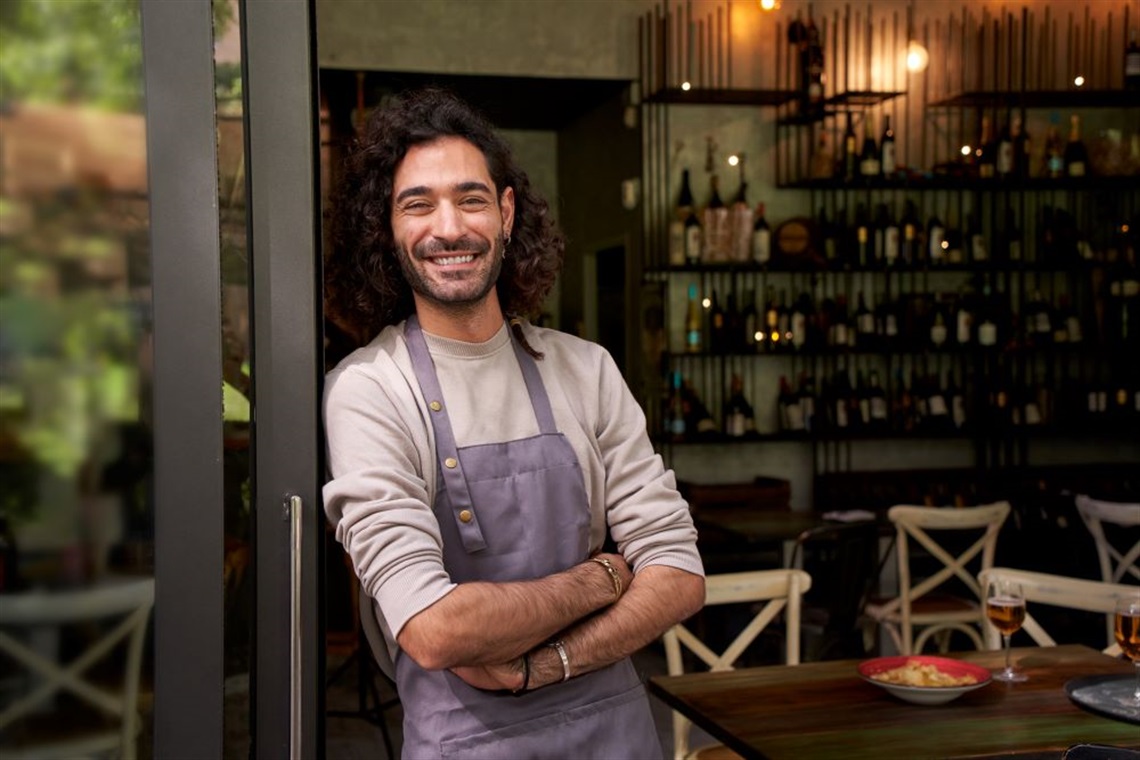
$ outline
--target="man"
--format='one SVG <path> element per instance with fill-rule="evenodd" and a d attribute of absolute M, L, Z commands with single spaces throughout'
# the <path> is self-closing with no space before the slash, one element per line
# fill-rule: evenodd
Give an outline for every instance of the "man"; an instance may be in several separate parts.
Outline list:
<path fill-rule="evenodd" d="M 523 316 L 537 312 L 561 265 L 564 243 L 541 200 L 489 123 L 453 95 L 429 88 L 406 96 L 374 114 L 348 161 L 334 213 L 328 275 L 330 306 L 338 318 L 375 337 L 329 373 L 324 407 L 331 479 L 324 492 L 327 514 L 379 614 L 404 711 L 404 757 L 557 758 L 646 758 L 661 752 L 647 697 L 628 656 L 704 605 L 703 571 L 688 510 L 646 436 L 644 417 L 609 355 L 596 344 L 527 323 Z M 609 533 L 619 553 L 599 553 Z"/>

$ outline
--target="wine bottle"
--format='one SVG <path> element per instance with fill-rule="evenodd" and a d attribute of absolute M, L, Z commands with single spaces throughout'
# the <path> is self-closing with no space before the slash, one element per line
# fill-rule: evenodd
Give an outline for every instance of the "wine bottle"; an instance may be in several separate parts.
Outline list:
<path fill-rule="evenodd" d="M 756 306 L 754 289 L 746 292 L 745 305 L 742 315 L 742 341 L 746 351 L 755 351 L 757 347 L 757 339 L 761 329 L 759 314 Z"/>
<path fill-rule="evenodd" d="M 952 420 L 949 405 L 946 398 L 945 393 L 937 376 L 931 373 L 926 379 L 927 398 L 926 403 L 927 415 L 924 426 L 931 431 L 940 433 L 945 432 L 952 428 Z"/>
<path fill-rule="evenodd" d="M 898 343 L 900 332 L 899 321 L 897 311 L 898 303 L 888 301 L 885 296 L 880 302 L 877 322 L 882 328 L 881 342 L 884 349 L 893 350 Z"/>
<path fill-rule="evenodd" d="M 900 243 L 899 226 L 893 218 L 886 204 L 881 202 L 877 207 L 876 220 L 876 259 L 885 267 L 891 269 L 897 267 L 900 254 Z"/>
<path fill-rule="evenodd" d="M 1087 149 L 1081 138 L 1080 125 L 1080 115 L 1072 114 L 1070 118 L 1070 129 L 1068 141 L 1065 147 L 1063 157 L 1065 168 L 1065 174 L 1070 177 L 1084 177 L 1088 172 L 1088 154 Z"/>
<path fill-rule="evenodd" d="M 967 218 L 967 224 L 966 237 L 969 249 L 969 260 L 975 263 L 981 263 L 987 261 L 989 257 L 987 241 L 978 222 L 976 215 L 970 214 Z"/>
<path fill-rule="evenodd" d="M 948 384 L 946 395 L 949 400 L 951 420 L 955 429 L 960 430 L 964 429 L 967 423 L 967 415 L 965 395 L 961 386 L 957 381 L 953 372 L 948 370 Z"/>
<path fill-rule="evenodd" d="M 861 368 L 856 371 L 856 383 L 853 398 L 854 402 L 853 407 L 857 415 L 858 422 L 857 426 L 861 429 L 870 429 L 871 425 L 871 398 L 869 389 L 866 383 L 863 370 Z"/>
<path fill-rule="evenodd" d="M 871 117 L 868 113 L 864 118 L 864 135 L 861 153 L 859 159 L 859 172 L 864 180 L 869 181 L 879 177 L 881 170 L 881 166 L 878 149 L 873 130 L 873 125 Z"/>
<path fill-rule="evenodd" d="M 884 114 L 884 128 L 880 140 L 880 168 L 882 176 L 887 179 L 893 178 L 897 171 L 897 162 L 895 134 L 892 128 L 889 114 Z"/>
<path fill-rule="evenodd" d="M 777 330 L 779 338 L 776 344 L 779 349 L 783 351 L 788 351 L 792 350 L 791 342 L 792 338 L 791 325 L 791 312 L 788 305 L 787 294 L 787 290 L 781 287 L 780 292 L 780 300 L 777 313 Z"/>
<path fill-rule="evenodd" d="M 995 162 L 995 173 L 999 178 L 1006 179 L 1013 175 L 1015 171 L 1015 149 L 1013 135 L 1010 123 L 1006 122 L 1003 126 L 998 138 Z"/>
<path fill-rule="evenodd" d="M 743 381 L 740 375 L 734 373 L 731 378 L 729 394 L 724 405 L 724 433 L 731 438 L 740 438 L 755 432 L 755 424 L 753 408 L 744 395 L 743 386 Z"/>
<path fill-rule="evenodd" d="M 1031 298 L 1026 306 L 1024 323 L 1027 334 L 1027 341 L 1029 345 L 1042 346 L 1050 344 L 1053 336 L 1052 319 L 1049 308 L 1039 290 L 1035 289 Z"/>
<path fill-rule="evenodd" d="M 755 220 L 752 227 L 751 240 L 751 256 L 753 262 L 763 267 L 769 264 L 771 256 L 771 229 L 765 217 L 765 203 L 758 203 L 756 209 Z"/>
<path fill-rule="evenodd" d="M 1130 31 L 1130 40 L 1124 55 L 1124 87 L 1129 90 L 1140 90 L 1140 44 L 1137 40 L 1137 30 L 1134 26 Z"/>
<path fill-rule="evenodd" d="M 686 432 L 688 436 L 708 437 L 717 432 L 717 426 L 707 408 L 689 380 L 683 380 L 682 390 L 686 413 Z"/>
<path fill-rule="evenodd" d="M 834 348 L 845 348 L 848 344 L 847 304 L 845 295 L 839 294 L 835 300 L 834 313 L 829 326 L 828 345 Z"/>
<path fill-rule="evenodd" d="M 792 311 L 790 322 L 791 341 L 790 342 L 792 350 L 799 352 L 811 350 L 812 346 L 810 342 L 809 326 L 812 322 L 814 307 L 810 296 L 806 291 L 802 291 L 798 297 Z"/>
<path fill-rule="evenodd" d="M 996 160 L 997 146 L 992 133 L 991 120 L 988 115 L 982 115 L 981 120 L 981 129 L 979 142 L 974 154 L 977 158 L 977 175 L 983 179 L 993 179 L 996 172 Z"/>
<path fill-rule="evenodd" d="M 695 210 L 691 207 L 684 223 L 684 251 L 685 263 L 692 265 L 698 265 L 703 257 L 703 231 Z"/>
<path fill-rule="evenodd" d="M 823 256 L 829 268 L 833 266 L 836 262 L 838 257 L 838 244 L 836 238 L 836 232 L 834 227 L 828 218 L 825 207 L 820 207 L 818 222 L 819 227 L 819 231 L 822 241 Z"/>
<path fill-rule="evenodd" d="M 719 181 L 716 174 L 711 174 L 710 179 L 710 192 L 709 201 L 703 213 L 703 224 L 704 234 L 703 261 L 718 263 L 727 261 L 729 256 L 728 244 L 730 232 L 729 223 L 729 212 L 719 193 Z"/>
<path fill-rule="evenodd" d="M 1009 206 L 1005 210 L 1005 220 L 1001 235 L 1001 251 L 999 255 L 1008 263 L 1014 263 L 1022 261 L 1022 234 L 1015 215 L 1013 207 Z"/>
<path fill-rule="evenodd" d="M 998 319 L 996 299 L 992 291 L 991 285 L 987 282 L 983 287 L 983 295 L 980 307 L 980 314 L 978 318 L 977 341 L 981 347 L 991 348 L 997 345 L 999 337 Z"/>
<path fill-rule="evenodd" d="M 802 432 L 804 428 L 804 421 L 799 396 L 793 392 L 786 376 L 780 376 L 778 401 L 780 413 L 781 426 L 784 431 L 791 432 Z"/>
<path fill-rule="evenodd" d="M 937 215 L 931 215 L 927 225 L 927 258 L 932 266 L 938 266 L 945 262 L 948 244 L 945 238 L 945 228 Z"/>
<path fill-rule="evenodd" d="M 974 316 L 973 295 L 967 286 L 963 286 L 959 293 L 955 306 L 955 339 L 957 344 L 964 347 L 971 343 L 972 337 Z"/>
<path fill-rule="evenodd" d="M 1011 134 L 1013 145 L 1014 173 L 1018 178 L 1027 178 L 1030 174 L 1031 152 L 1031 139 L 1021 116 L 1017 115 L 1012 119 Z"/>
<path fill-rule="evenodd" d="M 905 266 L 916 266 L 923 258 L 919 232 L 921 225 L 914 202 L 908 199 L 905 203 L 903 217 L 901 221 L 902 231 L 902 261 Z"/>
<path fill-rule="evenodd" d="M 720 355 L 728 352 L 725 343 L 727 334 L 725 321 L 725 313 L 720 305 L 715 287 L 711 293 L 711 300 L 709 314 L 709 350 L 714 354 Z"/>
<path fill-rule="evenodd" d="M 905 433 L 913 431 L 915 424 L 915 414 L 914 403 L 911 391 L 907 384 L 902 367 L 896 367 L 894 384 L 895 394 L 892 406 L 892 417 L 891 426 L 896 432 Z"/>
<path fill-rule="evenodd" d="M 868 306 L 864 293 L 859 290 L 857 298 L 857 306 L 855 314 L 856 329 L 858 333 L 857 343 L 864 349 L 873 348 L 877 338 L 874 313 Z"/>
<path fill-rule="evenodd" d="M 869 267 L 873 258 L 870 239 L 870 223 L 865 206 L 861 202 L 856 206 L 855 219 L 855 264 L 860 268 L 865 269 Z"/>
<path fill-rule="evenodd" d="M 676 208 L 669 227 L 669 264 L 675 266 L 684 265 L 688 259 L 686 248 L 686 223 L 693 211 L 693 197 L 691 191 L 689 169 L 683 169 L 681 185 Z"/>
<path fill-rule="evenodd" d="M 830 415 L 834 428 L 842 432 L 851 429 L 851 419 L 849 413 L 850 403 L 852 392 L 849 375 L 845 366 L 841 365 L 835 369 L 831 386 Z"/>
<path fill-rule="evenodd" d="M 841 176 L 845 182 L 853 182 L 858 176 L 858 152 L 857 139 L 852 120 L 852 115 L 848 112 L 846 120 L 846 126 L 843 141 L 843 158 L 841 166 Z"/>
<path fill-rule="evenodd" d="M 731 259 L 736 262 L 746 262 L 750 260 L 751 251 L 753 224 L 753 211 L 747 200 L 747 184 L 742 177 L 738 192 L 733 202 L 730 212 L 730 237 Z"/>
<path fill-rule="evenodd" d="M 703 309 L 699 298 L 698 289 L 696 283 L 690 283 L 688 290 L 688 297 L 686 321 L 685 342 L 686 351 L 690 353 L 698 353 L 702 351 L 704 342 L 703 337 L 704 330 Z"/>
<path fill-rule="evenodd" d="M 802 78 L 804 90 L 803 95 L 804 106 L 809 113 L 818 113 L 822 108 L 824 100 L 824 85 L 823 81 L 824 67 L 824 50 L 820 31 L 809 13 L 806 28 L 806 38 L 802 56 Z"/>
<path fill-rule="evenodd" d="M 764 346 L 766 351 L 773 352 L 780 350 L 782 337 L 779 328 L 779 307 L 776 298 L 774 286 L 769 286 L 764 318 L 765 334 Z"/>
<path fill-rule="evenodd" d="M 889 426 L 889 412 L 886 395 L 880 381 L 879 375 L 876 370 L 871 370 L 869 374 L 867 395 L 869 399 L 869 423 L 871 428 L 877 430 L 886 430 Z"/>
<path fill-rule="evenodd" d="M 1050 125 L 1047 132 L 1044 153 L 1044 176 L 1055 179 L 1063 177 L 1066 173 L 1065 146 L 1060 136 L 1059 129 L 1055 123 Z"/>
<path fill-rule="evenodd" d="M 741 351 L 744 345 L 743 340 L 742 315 L 738 305 L 735 288 L 729 290 L 724 314 L 724 334 L 722 350 L 728 353 L 736 353 Z"/>
<path fill-rule="evenodd" d="M 945 309 L 940 299 L 937 298 L 933 306 L 929 338 L 930 344 L 935 351 L 941 350 L 945 344 L 948 336 L 948 328 L 946 322 Z"/>

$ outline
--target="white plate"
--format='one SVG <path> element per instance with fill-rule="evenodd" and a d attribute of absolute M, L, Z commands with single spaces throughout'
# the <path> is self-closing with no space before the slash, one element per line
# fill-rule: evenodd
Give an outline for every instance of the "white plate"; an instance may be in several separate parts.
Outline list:
<path fill-rule="evenodd" d="M 882 657 L 862 662 L 858 667 L 859 675 L 868 682 L 885 690 L 897 698 L 916 704 L 935 705 L 947 703 L 968 692 L 985 686 L 992 680 L 990 670 L 981 666 L 949 658 L 919 655 L 906 656 Z M 874 679 L 873 675 L 905 665 L 909 660 L 920 664 L 933 666 L 941 672 L 952 676 L 973 675 L 978 679 L 976 683 L 959 686 L 929 687 L 899 685 Z"/>

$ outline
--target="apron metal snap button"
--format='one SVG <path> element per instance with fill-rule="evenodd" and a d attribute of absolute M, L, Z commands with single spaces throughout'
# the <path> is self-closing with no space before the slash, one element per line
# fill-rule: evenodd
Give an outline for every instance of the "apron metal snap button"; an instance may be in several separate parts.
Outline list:
<path fill-rule="evenodd" d="M 429 408 L 433 411 L 437 412 L 442 409 L 442 404 L 438 401 L 431 401 L 429 404 Z"/>
<path fill-rule="evenodd" d="M 459 512 L 459 518 L 461 522 L 465 523 L 469 523 L 472 519 L 473 515 L 472 515 L 471 511 L 464 509 Z"/>
<path fill-rule="evenodd" d="M 457 465 L 457 459 L 449 457 L 444 460 L 445 466 L 449 468 L 455 468 Z"/>

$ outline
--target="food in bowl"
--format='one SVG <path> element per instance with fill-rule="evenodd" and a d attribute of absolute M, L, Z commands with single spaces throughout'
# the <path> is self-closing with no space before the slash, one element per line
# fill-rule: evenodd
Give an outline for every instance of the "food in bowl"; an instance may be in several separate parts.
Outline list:
<path fill-rule="evenodd" d="M 933 665 L 924 663 L 912 659 L 906 661 L 903 665 L 872 674 L 871 678 L 878 681 L 898 685 L 920 687 L 953 687 L 969 685 L 978 683 L 978 679 L 975 675 L 967 673 L 957 676 L 943 672 Z"/>

